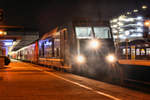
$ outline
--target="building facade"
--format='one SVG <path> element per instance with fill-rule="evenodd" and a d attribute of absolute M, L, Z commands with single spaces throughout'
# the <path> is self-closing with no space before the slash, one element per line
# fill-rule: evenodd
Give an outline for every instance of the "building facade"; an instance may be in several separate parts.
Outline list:
<path fill-rule="evenodd" d="M 110 21 L 111 26 L 114 39 L 114 40 L 116 47 L 116 51 L 120 59 L 150 59 L 150 38 L 149 40 L 150 34 L 150 17 L 148 13 L 149 11 L 147 8 L 147 6 L 142 6 L 142 9 L 140 10 L 136 9 L 132 11 L 134 12 L 128 12 L 125 14 L 118 17 L 114 18 Z"/>

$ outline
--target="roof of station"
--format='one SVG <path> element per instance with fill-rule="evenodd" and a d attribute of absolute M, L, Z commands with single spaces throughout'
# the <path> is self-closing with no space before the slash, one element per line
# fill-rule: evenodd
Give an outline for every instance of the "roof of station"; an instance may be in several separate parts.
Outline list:
<path fill-rule="evenodd" d="M 1 36 L 0 39 L 1 40 L 11 39 L 18 44 L 14 45 L 13 46 L 12 51 L 15 51 L 34 42 L 35 40 L 39 39 L 39 32 L 36 31 L 38 30 L 30 28 L 26 28 L 22 26 L 0 26 L 0 30 L 8 32 L 7 33 L 7 35 Z"/>

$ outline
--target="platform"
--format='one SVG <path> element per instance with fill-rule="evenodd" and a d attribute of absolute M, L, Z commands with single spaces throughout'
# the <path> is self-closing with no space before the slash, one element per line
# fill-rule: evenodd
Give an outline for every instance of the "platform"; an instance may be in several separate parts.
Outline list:
<path fill-rule="evenodd" d="M 120 64 L 129 65 L 139 65 L 146 66 L 150 66 L 150 60 L 132 60 L 120 59 L 119 62 Z"/>
<path fill-rule="evenodd" d="M 41 66 L 22 62 L 14 61 L 8 66 L 6 66 L 2 69 L 0 69 L 0 100 L 148 100 L 149 97 L 150 99 L 150 94 L 148 94 L 133 90 L 125 88 L 119 86 L 106 83 L 83 77 L 76 75 L 71 74 L 69 73 L 59 72 L 52 69 Z"/>

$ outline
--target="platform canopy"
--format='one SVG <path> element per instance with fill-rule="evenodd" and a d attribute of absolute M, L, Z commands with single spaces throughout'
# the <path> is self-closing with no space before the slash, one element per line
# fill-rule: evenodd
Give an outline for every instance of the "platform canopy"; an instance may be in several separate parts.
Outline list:
<path fill-rule="evenodd" d="M 5 39 L 5 41 L 10 40 L 14 41 L 12 43 L 12 48 L 11 46 L 12 51 L 15 51 L 19 49 L 32 43 L 38 39 L 39 39 L 39 32 L 35 29 L 30 28 L 26 28 L 22 26 L 6 26 L 2 25 L 4 26 L 0 26 L 0 31 L 6 32 L 6 34 L 2 36 L 0 36 L 0 40 L 2 43 Z M 5 46 L 4 44 L 3 46 Z"/>

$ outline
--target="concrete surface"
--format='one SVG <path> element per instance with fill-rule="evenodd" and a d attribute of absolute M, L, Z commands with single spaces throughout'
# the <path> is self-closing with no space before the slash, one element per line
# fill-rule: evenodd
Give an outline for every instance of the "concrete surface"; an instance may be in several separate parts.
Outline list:
<path fill-rule="evenodd" d="M 150 94 L 143 93 L 141 92 L 128 89 L 102 82 L 94 80 L 79 76 L 67 73 L 59 72 L 55 71 L 52 69 L 47 68 L 32 64 L 21 62 L 14 61 L 9 65 L 2 69 L 0 69 L 0 100 L 150 100 Z"/>

